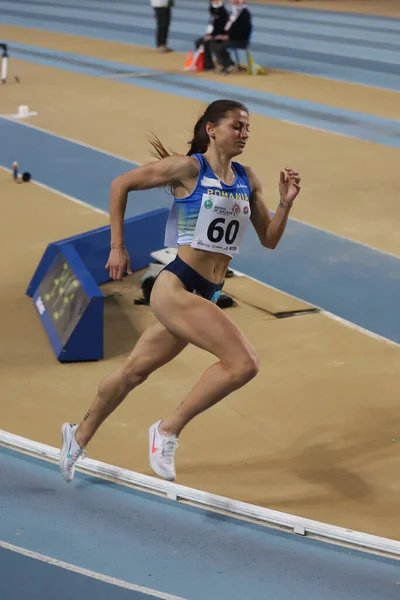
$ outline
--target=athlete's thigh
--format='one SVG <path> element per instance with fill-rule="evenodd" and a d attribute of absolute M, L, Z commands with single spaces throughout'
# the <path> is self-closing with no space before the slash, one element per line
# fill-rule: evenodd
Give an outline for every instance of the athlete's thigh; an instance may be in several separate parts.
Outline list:
<path fill-rule="evenodd" d="M 181 339 L 177 337 L 156 319 L 142 334 L 127 360 L 126 366 L 129 370 L 130 366 L 135 370 L 151 372 L 167 363 L 177 356 L 187 345 L 187 341 Z"/>
<path fill-rule="evenodd" d="M 254 350 L 246 338 L 233 322 L 221 309 L 211 302 L 195 294 L 189 292 L 177 282 L 177 278 L 171 272 L 161 273 L 153 288 L 151 299 L 151 303 L 153 311 L 158 320 L 172 333 L 178 338 L 195 345 L 215 355 L 226 364 L 236 363 L 249 354 L 254 354 Z"/>

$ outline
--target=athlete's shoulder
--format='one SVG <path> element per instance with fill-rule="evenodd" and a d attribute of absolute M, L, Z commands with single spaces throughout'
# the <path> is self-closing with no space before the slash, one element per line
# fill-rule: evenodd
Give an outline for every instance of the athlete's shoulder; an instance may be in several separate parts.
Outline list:
<path fill-rule="evenodd" d="M 163 170 L 167 170 L 174 173 L 175 177 L 179 179 L 187 179 L 197 177 L 199 170 L 199 163 L 196 159 L 191 156 L 184 155 L 180 154 L 174 154 L 159 161 L 160 166 Z"/>
<path fill-rule="evenodd" d="M 200 169 L 205 169 L 207 166 L 207 162 L 203 154 L 199 153 L 196 153 L 190 156 L 197 164 Z"/>

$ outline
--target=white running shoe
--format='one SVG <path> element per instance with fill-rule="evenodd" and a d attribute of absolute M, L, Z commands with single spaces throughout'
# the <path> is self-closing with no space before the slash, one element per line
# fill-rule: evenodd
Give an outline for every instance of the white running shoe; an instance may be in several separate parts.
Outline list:
<path fill-rule="evenodd" d="M 158 430 L 161 420 L 153 424 L 149 429 L 149 459 L 150 465 L 154 472 L 161 477 L 170 481 L 174 481 L 176 477 L 174 462 L 174 457 L 175 451 L 178 446 L 178 441 L 176 435 L 162 434 Z"/>
<path fill-rule="evenodd" d="M 81 456 L 83 460 L 86 456 L 86 447 L 81 448 L 76 441 L 75 437 L 75 433 L 79 425 L 72 425 L 68 423 L 64 423 L 61 430 L 62 436 L 62 448 L 60 454 L 60 471 L 66 481 L 69 482 L 73 479 L 75 471 L 75 464 Z"/>

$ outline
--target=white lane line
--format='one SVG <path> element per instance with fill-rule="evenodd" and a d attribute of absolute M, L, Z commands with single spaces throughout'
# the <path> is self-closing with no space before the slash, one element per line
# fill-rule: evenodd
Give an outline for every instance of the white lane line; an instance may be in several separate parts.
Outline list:
<path fill-rule="evenodd" d="M 184 600 L 183 598 L 131 583 L 102 574 L 91 570 L 85 569 L 69 563 L 46 556 L 6 542 L 0 541 L 0 547 L 43 562 L 83 575 L 116 586 L 133 591 L 139 592 L 158 599 L 167 600 Z"/>
<path fill-rule="evenodd" d="M 59 190 L 46 185 L 33 179 L 30 183 L 36 185 L 40 187 L 56 194 L 66 199 L 82 206 L 93 211 L 104 215 L 109 216 L 109 213 L 105 211 L 83 201 L 64 193 Z M 0 169 L 1 169 L 7 172 L 12 173 L 11 169 L 7 168 L 0 164 Z"/>

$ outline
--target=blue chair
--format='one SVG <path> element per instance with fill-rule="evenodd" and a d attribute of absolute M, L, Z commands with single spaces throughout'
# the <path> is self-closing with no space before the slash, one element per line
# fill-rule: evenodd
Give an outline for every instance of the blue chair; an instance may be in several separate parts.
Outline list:
<path fill-rule="evenodd" d="M 241 66 L 239 54 L 239 50 L 244 50 L 246 54 L 246 64 L 247 62 L 245 69 L 249 74 L 251 74 L 252 64 L 253 60 L 251 52 L 249 48 L 249 47 L 245 48 L 232 48 L 232 49 L 234 53 L 234 60 L 236 65 L 238 69 L 241 69 Z"/>

